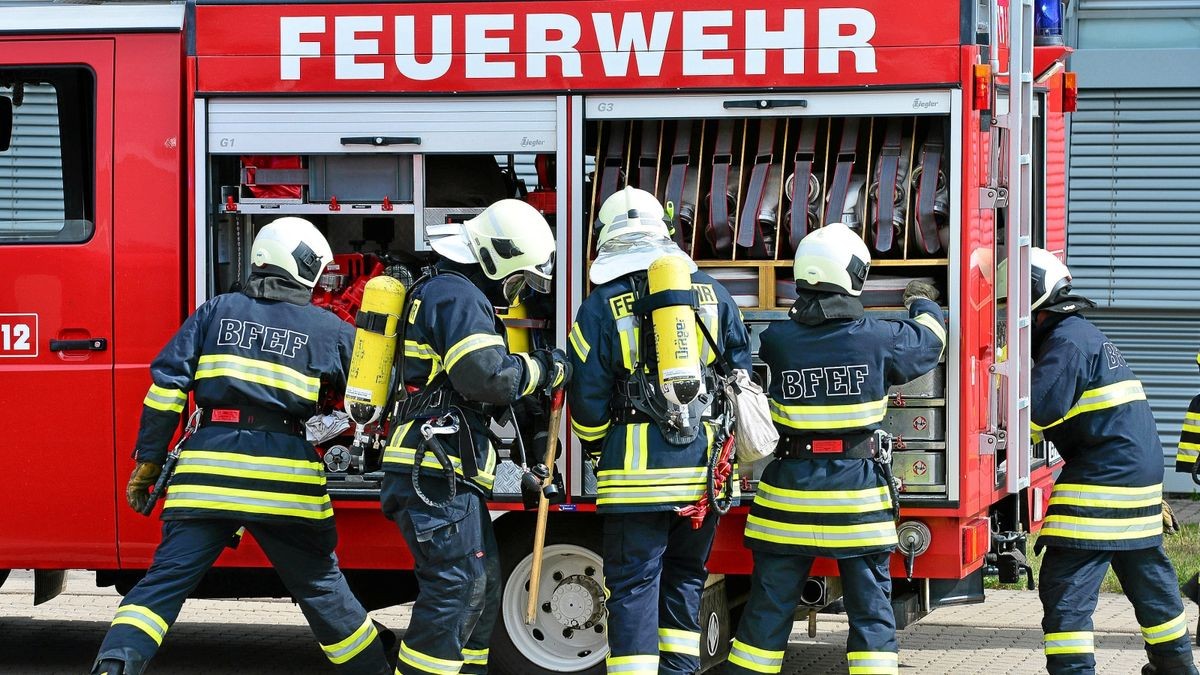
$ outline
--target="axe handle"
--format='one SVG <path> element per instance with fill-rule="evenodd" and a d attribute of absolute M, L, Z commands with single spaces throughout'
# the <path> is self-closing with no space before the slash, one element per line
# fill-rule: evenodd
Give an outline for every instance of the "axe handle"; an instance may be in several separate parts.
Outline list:
<path fill-rule="evenodd" d="M 543 483 L 543 490 L 539 497 L 532 557 L 532 566 L 525 620 L 528 626 L 535 620 L 538 601 L 538 591 L 542 568 L 542 562 L 547 524 L 549 503 L 544 491 L 545 486 L 554 480 L 555 457 L 564 401 L 564 390 L 561 388 L 554 390 L 550 412 L 546 458 L 548 473 L 547 482 Z"/>

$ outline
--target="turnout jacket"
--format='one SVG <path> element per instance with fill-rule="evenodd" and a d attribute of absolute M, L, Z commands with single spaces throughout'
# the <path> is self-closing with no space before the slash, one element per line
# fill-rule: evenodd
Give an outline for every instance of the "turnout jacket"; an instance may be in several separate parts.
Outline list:
<path fill-rule="evenodd" d="M 1180 440 L 1177 447 L 1176 464 L 1176 471 L 1187 473 L 1192 473 L 1200 453 L 1200 393 L 1190 401 L 1185 415 Z M 1197 353 L 1197 363 L 1200 367 L 1200 353 Z"/>
<path fill-rule="evenodd" d="M 334 315 L 307 302 L 310 293 L 293 289 L 288 296 L 303 298 L 304 304 L 234 293 L 220 295 L 203 304 L 187 319 L 149 368 L 153 382 L 145 398 L 135 452 L 137 460 L 162 464 L 190 391 L 201 409 L 253 407 L 277 412 L 302 423 L 316 412 L 323 381 L 336 392 L 344 388 L 355 330 Z M 270 432 L 217 424 L 200 427 L 184 444 L 163 509 L 163 519 L 234 517 L 252 521 L 284 521 L 332 526 L 332 511 L 322 464 L 315 450 L 301 433 Z"/>
<path fill-rule="evenodd" d="M 877 430 L 887 411 L 887 388 L 922 376 L 937 365 L 945 345 L 944 314 L 934 302 L 923 299 L 912 302 L 907 320 L 880 319 L 869 316 L 829 320 L 814 324 L 792 320 L 773 322 L 762 335 L 759 356 L 770 368 L 771 379 L 768 389 L 772 417 L 782 436 L 850 438 Z M 889 488 L 882 469 L 870 459 L 775 459 L 764 469 L 745 529 L 745 545 L 751 549 L 787 554 L 844 558 L 891 550 L 898 543 Z"/>
<path fill-rule="evenodd" d="M 645 272 L 623 276 L 596 287 L 580 306 L 569 339 L 573 375 L 568 390 L 572 429 L 587 449 L 599 447 L 597 511 L 604 512 L 640 512 L 672 510 L 695 502 L 707 490 L 707 468 L 718 420 L 705 420 L 696 439 L 686 446 L 670 445 L 654 422 L 622 424 L 613 423 L 613 411 L 620 403 L 618 388 L 641 359 L 642 320 L 631 309 L 639 291 L 635 291 L 635 280 L 641 277 L 643 290 Z M 697 271 L 691 275 L 694 294 L 699 301 L 699 314 L 726 358 L 729 368 L 751 370 L 749 336 L 738 309 L 727 290 L 707 274 Z M 701 359 L 708 371 L 717 357 L 697 328 Z"/>
<path fill-rule="evenodd" d="M 1039 344 L 1035 344 L 1031 388 L 1031 418 L 1035 441 L 1039 435 L 1052 442 L 1066 461 L 1052 492 L 1038 545 L 1097 550 L 1129 550 L 1155 547 L 1161 543 L 1162 525 L 1161 507 L 1163 474 L 1162 450 L 1152 412 L 1141 385 L 1115 345 L 1089 321 L 1076 314 L 1068 314 L 1051 327 Z"/>
<path fill-rule="evenodd" d="M 455 437 L 444 437 L 456 474 L 487 495 L 493 487 L 497 455 L 486 433 L 493 413 L 533 392 L 541 378 L 541 367 L 525 353 L 511 354 L 508 350 L 503 327 L 486 295 L 468 278 L 454 271 L 442 271 L 414 288 L 411 294 L 403 350 L 405 362 L 405 384 L 411 392 L 383 455 L 383 471 L 395 473 L 411 473 L 422 439 L 420 428 L 423 422 L 456 407 L 466 428 Z M 422 461 L 422 471 L 438 472 L 441 467 L 434 455 L 426 453 Z"/>

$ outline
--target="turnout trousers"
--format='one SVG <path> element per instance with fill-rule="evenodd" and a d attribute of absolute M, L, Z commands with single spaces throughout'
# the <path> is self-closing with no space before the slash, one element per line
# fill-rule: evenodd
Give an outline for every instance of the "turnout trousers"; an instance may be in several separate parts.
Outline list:
<path fill-rule="evenodd" d="M 338 535 L 332 525 L 325 527 L 218 519 L 185 519 L 163 521 L 162 538 L 146 576 L 125 596 L 104 639 L 96 660 L 117 659 L 124 661 L 126 675 L 139 675 L 155 654 L 184 602 L 243 524 L 263 550 L 289 592 L 300 607 L 327 658 L 337 667 L 338 672 L 357 675 L 379 675 L 390 671 L 378 632 L 364 608 L 351 592 L 334 553 Z"/>
<path fill-rule="evenodd" d="M 780 673 L 802 587 L 809 575 L 815 557 L 804 555 L 791 555 L 755 550 L 750 596 L 737 630 L 725 672 L 729 675 L 755 675 Z M 860 556 L 836 559 L 843 586 L 843 599 L 849 622 L 847 653 L 849 672 L 854 675 L 895 675 L 898 671 L 898 653 L 894 615 L 890 600 L 891 582 L 888 564 L 889 552 L 881 552 Z"/>
<path fill-rule="evenodd" d="M 489 642 L 498 617 L 501 598 L 499 552 L 487 506 L 480 494 L 460 483 L 457 494 L 447 506 L 438 508 L 427 504 L 413 491 L 410 474 L 387 472 L 383 482 L 382 505 L 385 515 L 397 524 L 413 556 L 419 589 L 408 627 L 401 642 L 396 671 L 402 675 L 481 674 L 487 672 Z"/>
<path fill-rule="evenodd" d="M 1187 621 L 1179 591 L 1176 573 L 1160 544 L 1152 548 L 1136 550 L 1087 550 L 1053 546 L 1046 547 L 1039 577 L 1039 592 L 1044 611 L 1042 623 L 1047 669 L 1052 675 L 1095 674 L 1095 662 L 1092 618 L 1104 576 L 1111 565 L 1127 598 L 1131 601 L 1142 633 L 1149 662 L 1155 675 L 1191 675 L 1196 673 L 1187 630 Z"/>
<path fill-rule="evenodd" d="M 700 668 L 700 629 L 698 617 L 701 597 L 707 577 L 706 561 L 710 552 L 718 518 L 710 513 L 699 530 L 692 528 L 690 519 L 681 517 L 672 511 L 609 513 L 604 515 L 602 548 L 605 583 L 609 596 L 607 603 L 610 653 L 607 662 L 607 673 L 627 675 L 694 675 Z"/>

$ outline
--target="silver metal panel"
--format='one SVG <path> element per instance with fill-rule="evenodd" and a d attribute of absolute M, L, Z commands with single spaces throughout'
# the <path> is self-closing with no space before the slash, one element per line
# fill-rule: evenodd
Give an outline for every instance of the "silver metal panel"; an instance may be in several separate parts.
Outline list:
<path fill-rule="evenodd" d="M 558 147 L 555 98 L 546 96 L 508 97 L 459 97 L 417 98 L 257 98 L 215 99 L 211 102 L 208 139 L 214 153 L 240 154 L 259 153 L 316 154 L 364 153 L 471 153 L 552 152 Z M 363 144 L 342 145 L 342 137 L 378 137 L 419 138 L 421 142 L 378 146 Z"/>
<path fill-rule="evenodd" d="M 884 419 L 881 424 L 881 428 L 894 436 L 899 436 L 905 441 L 945 441 L 946 430 L 945 408 L 939 407 L 928 407 L 906 406 L 904 407 L 889 407 Z"/>
<path fill-rule="evenodd" d="M 1121 351 L 1129 365 L 1143 384 L 1157 423 L 1159 439 L 1163 445 L 1165 474 L 1164 489 L 1169 492 L 1192 492 L 1197 490 L 1187 475 L 1174 473 L 1174 458 L 1185 412 L 1190 399 L 1200 391 L 1200 375 L 1197 370 L 1197 351 L 1200 347 L 1200 316 L 1193 311 L 1157 312 L 1108 310 L 1090 312 L 1087 316 L 1095 322 Z"/>
<path fill-rule="evenodd" d="M 1200 291 L 1200 256 L 1175 255 L 1164 265 L 1163 252 L 1200 250 L 1200 179 L 1200 122 L 1193 111 L 1200 107 L 1200 89 L 1124 89 L 1080 90 L 1079 109 L 1074 115 L 1070 137 L 1068 235 L 1067 251 L 1075 288 L 1104 307 L 1119 309 L 1169 309 L 1192 304 Z"/>
<path fill-rule="evenodd" d="M 951 91 L 865 91 L 817 93 L 807 92 L 751 92 L 731 94 L 693 94 L 588 96 L 586 100 L 586 115 L 588 119 L 645 119 L 752 117 L 880 115 L 908 115 L 949 114 L 953 109 Z M 726 108 L 724 104 L 730 100 L 745 101 L 804 101 L 806 105 L 783 106 L 761 109 L 739 107 Z"/>
<path fill-rule="evenodd" d="M 944 492 L 946 485 L 946 473 L 945 452 L 913 451 L 894 452 L 893 459 L 893 471 L 895 476 L 901 480 L 902 493 L 917 493 Z"/>
<path fill-rule="evenodd" d="M 899 396 L 905 399 L 922 399 L 943 398 L 946 392 L 945 381 L 945 365 L 941 364 L 933 370 L 905 384 L 891 387 L 888 391 L 888 396 L 893 398 Z"/>
<path fill-rule="evenodd" d="M 114 3 L 106 5 L 80 5 L 5 6 L 0 3 L 0 33 L 55 32 L 146 31 L 154 30 L 169 31 L 179 31 L 183 28 L 184 4 L 161 5 L 122 3 Z"/>

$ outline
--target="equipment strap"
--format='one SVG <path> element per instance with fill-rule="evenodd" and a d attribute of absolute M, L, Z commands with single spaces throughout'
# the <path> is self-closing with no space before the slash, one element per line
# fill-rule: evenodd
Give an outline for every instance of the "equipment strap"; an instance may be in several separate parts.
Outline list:
<path fill-rule="evenodd" d="M 652 194 L 656 194 L 656 188 L 659 158 L 659 147 L 661 122 L 643 122 L 641 133 L 641 150 L 638 162 L 638 187 Z"/>
<path fill-rule="evenodd" d="M 776 457 L 782 459 L 817 459 L 821 460 L 842 459 L 875 459 L 876 455 L 875 451 L 874 434 L 856 434 L 847 436 L 791 435 L 782 435 L 775 453 Z"/>
<path fill-rule="evenodd" d="M 393 315 L 365 310 L 360 309 L 355 318 L 355 326 L 374 333 L 382 335 L 386 335 L 386 328 L 387 320 Z"/>
<path fill-rule="evenodd" d="M 934 127 L 921 147 L 921 176 L 918 189 L 918 202 L 917 218 L 921 247 L 927 255 L 935 253 L 940 247 L 934 206 L 943 148 L 940 136 L 940 128 Z"/>
<path fill-rule="evenodd" d="M 600 191 L 597 205 L 602 204 L 605 199 L 615 193 L 618 187 L 619 175 L 622 168 L 625 148 L 626 122 L 612 122 L 605 126 L 610 130 L 602 165 Z"/>
<path fill-rule="evenodd" d="M 692 122 L 688 120 L 682 120 L 676 123 L 674 145 L 666 188 L 665 197 L 666 203 L 671 209 L 669 226 L 672 230 L 672 235 L 676 243 L 682 247 L 685 243 L 681 218 L 683 193 L 690 162 L 690 148 L 692 132 Z"/>
<path fill-rule="evenodd" d="M 824 224 L 829 224 L 840 220 L 856 158 L 855 153 L 857 145 L 859 125 L 859 119 L 855 117 L 847 117 L 843 126 L 840 145 L 836 161 L 834 177 L 829 192 L 828 204 L 825 215 Z"/>
<path fill-rule="evenodd" d="M 777 120 L 769 118 L 761 120 L 759 128 L 757 150 L 748 188 L 739 220 L 738 246 L 747 249 L 749 256 L 753 258 L 763 258 L 768 257 L 759 216 L 765 193 L 765 187 L 769 182 L 774 160 L 773 153 L 776 132 Z"/>
<path fill-rule="evenodd" d="M 796 248 L 799 242 L 807 232 L 810 180 L 814 160 L 817 129 L 817 119 L 801 119 L 799 142 L 795 153 L 792 179 L 793 191 L 789 224 L 789 243 L 793 252 Z"/>
<path fill-rule="evenodd" d="M 731 254 L 733 241 L 733 225 L 730 220 L 728 201 L 728 185 L 733 158 L 732 153 L 734 130 L 734 120 L 723 119 L 719 123 L 713 158 L 712 175 L 709 199 L 709 221 L 706 231 L 706 235 L 716 254 L 723 256 Z"/>
<path fill-rule="evenodd" d="M 200 427 L 215 426 L 226 426 L 250 430 L 298 435 L 304 431 L 304 423 L 295 417 L 279 411 L 255 406 L 241 406 L 237 407 L 217 407 L 205 408 L 201 414 Z"/>
<path fill-rule="evenodd" d="M 663 290 L 637 298 L 631 306 L 632 311 L 636 314 L 645 315 L 657 309 L 672 306 L 685 306 L 698 308 L 698 302 L 694 291 L 690 290 Z"/>
<path fill-rule="evenodd" d="M 893 218 L 900 156 L 901 152 L 902 124 L 900 118 L 889 118 L 879 159 L 879 177 L 875 218 L 875 248 L 878 252 L 885 253 L 890 251 L 894 244 L 894 233 Z"/>

